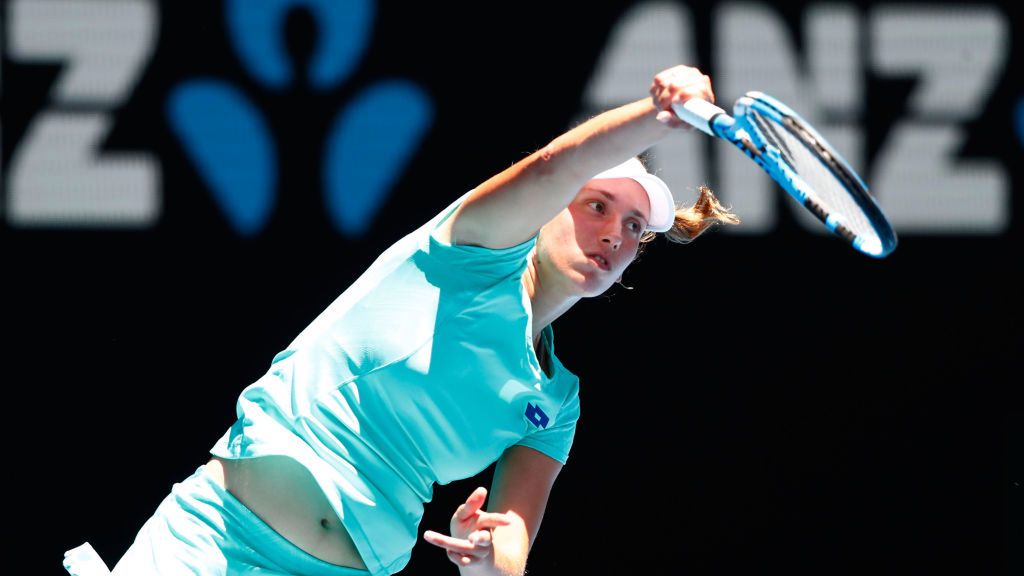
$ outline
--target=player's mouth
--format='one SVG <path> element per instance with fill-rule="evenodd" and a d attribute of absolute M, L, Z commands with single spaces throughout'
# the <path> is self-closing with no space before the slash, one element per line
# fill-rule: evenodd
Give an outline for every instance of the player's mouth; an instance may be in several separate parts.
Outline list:
<path fill-rule="evenodd" d="M 610 264 L 606 258 L 602 255 L 597 253 L 588 255 L 589 259 L 594 262 L 596 266 L 602 270 L 606 271 L 610 271 Z"/>

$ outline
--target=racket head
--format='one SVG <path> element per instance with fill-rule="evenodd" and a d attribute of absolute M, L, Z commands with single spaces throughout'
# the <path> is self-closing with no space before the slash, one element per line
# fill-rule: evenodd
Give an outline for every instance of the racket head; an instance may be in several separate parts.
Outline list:
<path fill-rule="evenodd" d="M 797 113 L 778 100 L 761 92 L 751 91 L 735 102 L 733 116 L 739 130 L 743 130 L 757 152 L 747 149 L 743 150 L 750 156 L 799 203 L 813 214 L 830 230 L 860 252 L 876 258 L 885 258 L 895 249 L 898 241 L 893 227 L 870 193 L 865 182 L 834 147 Z"/>

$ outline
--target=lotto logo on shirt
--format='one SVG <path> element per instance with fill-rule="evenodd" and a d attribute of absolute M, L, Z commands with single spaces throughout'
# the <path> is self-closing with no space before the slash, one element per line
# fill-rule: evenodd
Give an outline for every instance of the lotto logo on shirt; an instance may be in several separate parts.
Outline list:
<path fill-rule="evenodd" d="M 546 428 L 550 420 L 547 414 L 538 406 L 531 403 L 528 403 L 525 413 L 526 419 L 535 426 L 541 428 Z"/>

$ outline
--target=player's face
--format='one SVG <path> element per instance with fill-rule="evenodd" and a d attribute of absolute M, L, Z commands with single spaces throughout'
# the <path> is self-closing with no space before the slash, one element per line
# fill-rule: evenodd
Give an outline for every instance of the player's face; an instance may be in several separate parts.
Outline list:
<path fill-rule="evenodd" d="M 542 228 L 538 237 L 537 257 L 547 272 L 556 272 L 556 277 L 568 285 L 573 296 L 598 296 L 616 282 L 635 257 L 650 214 L 650 204 L 646 193 L 639 183 L 629 178 L 590 180 L 578 193 L 571 203 Z"/>

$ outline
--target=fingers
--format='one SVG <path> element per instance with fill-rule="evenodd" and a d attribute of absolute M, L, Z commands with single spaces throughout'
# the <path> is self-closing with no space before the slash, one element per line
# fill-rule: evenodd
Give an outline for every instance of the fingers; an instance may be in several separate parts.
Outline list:
<path fill-rule="evenodd" d="M 651 89 L 652 94 L 665 94 L 670 95 L 685 94 L 691 97 L 700 97 L 710 102 L 715 102 L 710 77 L 695 68 L 687 66 L 676 66 L 660 73 L 655 76 Z"/>
<path fill-rule="evenodd" d="M 448 552 L 447 555 L 450 561 L 459 566 L 468 566 L 483 560 L 480 558 L 468 555 L 464 555 L 452 552 Z"/>
<path fill-rule="evenodd" d="M 464 539 L 456 538 L 428 530 L 424 534 L 424 539 L 428 542 L 436 546 L 452 552 L 456 552 L 462 554 L 469 554 L 477 552 L 477 546 L 468 540 Z"/>
<path fill-rule="evenodd" d="M 488 529 L 486 530 L 479 530 L 474 532 L 468 536 L 467 540 L 476 547 L 490 547 L 492 542 L 492 531 Z"/>
<path fill-rule="evenodd" d="M 486 489 L 480 487 L 473 492 L 464 504 L 460 505 L 453 516 L 453 531 L 456 524 L 468 530 L 471 526 L 475 529 L 486 528 L 492 529 L 501 526 L 508 526 L 512 521 L 508 515 L 500 513 L 493 513 L 481 511 L 482 506 L 486 499 L 487 493 Z"/>
<path fill-rule="evenodd" d="M 423 536 L 426 541 L 445 550 L 450 560 L 460 566 L 466 566 L 487 557 L 490 553 L 492 545 L 492 529 L 513 524 L 513 517 L 508 514 L 488 512 L 481 510 L 487 497 L 487 490 L 479 486 L 454 513 L 451 528 L 452 534 L 465 535 L 465 538 L 459 538 L 428 530 Z"/>
<path fill-rule="evenodd" d="M 682 120 L 673 112 L 662 110 L 657 114 L 656 119 L 660 122 L 674 128 L 680 128 L 685 130 L 692 129 L 692 126 Z"/>
<path fill-rule="evenodd" d="M 477 530 L 473 532 L 465 539 L 456 538 L 428 530 L 424 534 L 424 539 L 428 542 L 436 546 L 455 552 L 466 554 L 477 552 L 479 548 L 489 548 L 492 543 L 492 534 L 490 530 Z"/>
<path fill-rule="evenodd" d="M 487 490 L 482 487 L 478 487 L 456 511 L 454 517 L 458 522 L 464 522 L 474 516 L 480 509 L 486 500 L 487 494 Z"/>
<path fill-rule="evenodd" d="M 479 512 L 475 519 L 475 522 L 473 527 L 475 530 L 484 529 L 493 529 L 502 526 L 509 526 L 512 522 L 511 517 L 506 514 L 498 513 Z"/>
<path fill-rule="evenodd" d="M 669 116 L 663 112 L 671 112 L 671 106 L 675 103 L 681 103 L 691 98 L 700 98 L 714 104 L 715 100 L 710 77 L 697 69 L 689 66 L 681 65 L 662 71 L 655 76 L 650 89 L 653 104 L 659 109 L 658 120 L 671 126 L 680 126 L 686 124 L 678 120 L 672 112 Z"/>
<path fill-rule="evenodd" d="M 486 558 L 491 552 L 491 532 L 487 530 L 479 530 L 471 533 L 467 539 L 458 539 L 429 530 L 424 533 L 424 539 L 428 542 L 447 551 L 448 558 L 454 563 L 461 566 L 465 566 Z"/>

